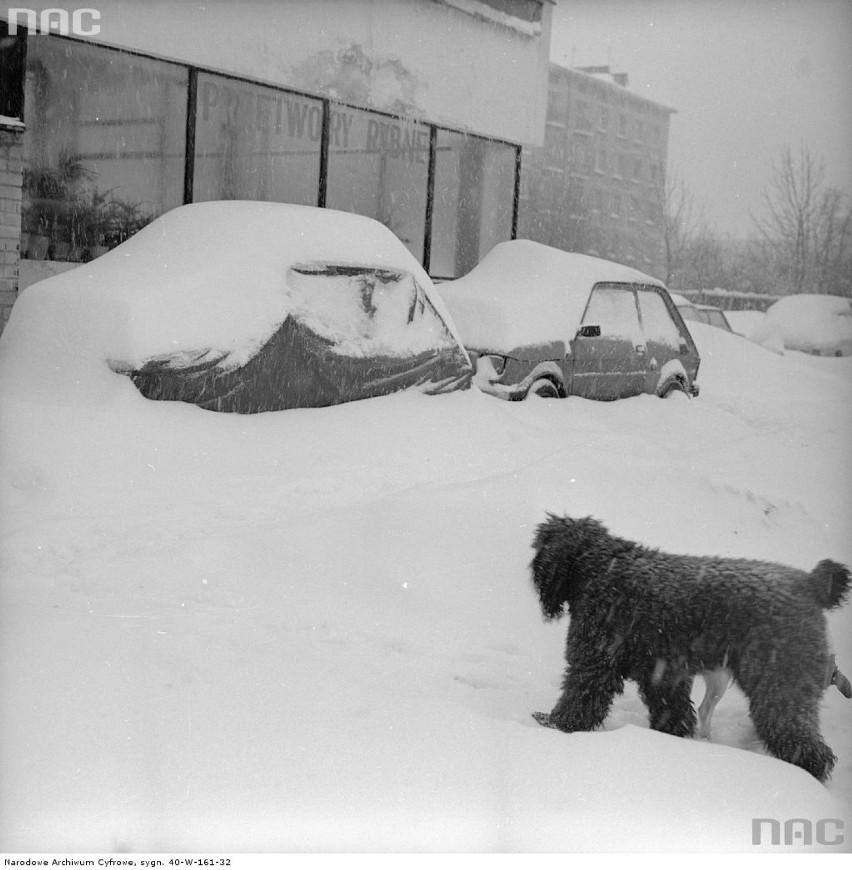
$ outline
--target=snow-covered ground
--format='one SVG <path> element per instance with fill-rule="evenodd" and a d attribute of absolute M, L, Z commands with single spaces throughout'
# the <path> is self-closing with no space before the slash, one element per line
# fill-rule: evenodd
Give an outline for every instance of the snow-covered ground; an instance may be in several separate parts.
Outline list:
<path fill-rule="evenodd" d="M 576 399 L 509 404 L 471 391 L 436 397 L 404 394 L 331 408 L 244 416 L 215 414 L 186 405 L 147 401 L 96 357 L 34 365 L 28 381 L 8 353 L 0 361 L 2 564 L 0 646 L 0 851 L 459 851 L 770 851 L 752 844 L 752 819 L 840 819 L 852 831 L 852 704 L 832 688 L 825 693 L 821 729 L 840 759 L 826 788 L 800 769 L 766 755 L 752 730 L 743 696 L 733 687 L 716 710 L 712 743 L 653 733 L 632 684 L 599 732 L 568 735 L 538 727 L 529 713 L 550 708 L 558 696 L 566 624 L 543 624 L 528 574 L 533 530 L 546 511 L 594 514 L 616 533 L 675 551 L 773 559 L 809 569 L 824 556 L 852 564 L 850 487 L 852 360 L 774 354 L 736 335 L 696 324 L 691 327 L 702 355 L 700 398 L 663 401 L 647 396 L 608 404 Z M 840 665 L 852 675 L 852 605 L 828 616 Z"/>

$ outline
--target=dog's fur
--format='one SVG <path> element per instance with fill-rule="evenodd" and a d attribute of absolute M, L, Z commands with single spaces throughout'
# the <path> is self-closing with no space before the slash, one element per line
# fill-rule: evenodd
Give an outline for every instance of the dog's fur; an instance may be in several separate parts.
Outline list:
<path fill-rule="evenodd" d="M 567 605 L 570 618 L 562 695 L 550 714 L 536 714 L 537 721 L 567 732 L 592 730 L 603 723 L 615 695 L 622 693 L 625 678 L 636 680 L 653 729 L 679 736 L 693 736 L 697 718 L 690 696 L 694 675 L 726 669 L 746 695 L 756 732 L 772 755 L 801 767 L 823 782 L 829 777 L 836 758 L 819 733 L 818 708 L 832 661 L 827 643 L 824 610 L 840 606 L 849 592 L 850 575 L 845 566 L 825 559 L 809 573 L 779 564 L 758 561 L 668 554 L 612 535 L 594 518 L 573 519 L 551 515 L 536 531 L 532 572 L 544 617 L 557 620 Z"/>

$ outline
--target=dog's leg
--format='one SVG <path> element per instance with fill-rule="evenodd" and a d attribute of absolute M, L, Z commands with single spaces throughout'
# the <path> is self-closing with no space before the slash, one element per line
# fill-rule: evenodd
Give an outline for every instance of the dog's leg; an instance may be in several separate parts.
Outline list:
<path fill-rule="evenodd" d="M 842 673 L 837 665 L 835 656 L 832 654 L 830 658 L 830 676 L 828 685 L 835 685 L 842 694 L 848 698 L 852 698 L 852 684 L 846 676 Z"/>
<path fill-rule="evenodd" d="M 650 725 L 653 730 L 682 737 L 692 737 L 696 723 L 696 714 L 691 700 L 692 678 L 688 673 L 659 660 L 652 672 L 642 676 L 639 680 L 640 696 L 648 708 Z"/>
<path fill-rule="evenodd" d="M 623 679 L 612 667 L 611 661 L 592 662 L 584 661 L 567 668 L 564 676 L 561 696 L 550 714 L 534 713 L 534 717 L 540 724 L 567 732 L 594 730 L 602 724 L 608 713 L 614 697 L 623 691 Z"/>
<path fill-rule="evenodd" d="M 698 710 L 699 725 L 697 735 L 700 739 L 710 739 L 711 719 L 716 706 L 725 693 L 730 682 L 730 672 L 726 669 L 722 668 L 711 671 L 705 671 L 702 675 L 706 689 L 705 696 Z"/>
<path fill-rule="evenodd" d="M 819 704 L 822 691 L 805 696 L 801 694 L 790 697 L 788 685 L 769 678 L 754 692 L 750 686 L 742 686 L 749 699 L 751 717 L 757 733 L 770 753 L 780 759 L 801 767 L 823 783 L 828 779 L 834 766 L 836 757 L 829 746 L 824 743 L 819 731 Z"/>

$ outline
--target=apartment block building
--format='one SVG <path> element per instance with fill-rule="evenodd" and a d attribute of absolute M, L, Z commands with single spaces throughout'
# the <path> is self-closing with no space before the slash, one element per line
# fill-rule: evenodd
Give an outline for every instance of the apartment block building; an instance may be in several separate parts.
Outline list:
<path fill-rule="evenodd" d="M 670 118 L 674 110 L 629 91 L 627 74 L 612 74 L 608 66 L 571 69 L 550 64 L 544 146 L 523 150 L 518 230 L 518 237 L 532 239 L 561 249 L 585 253 L 628 264 L 657 277 L 663 275 L 663 207 Z"/>

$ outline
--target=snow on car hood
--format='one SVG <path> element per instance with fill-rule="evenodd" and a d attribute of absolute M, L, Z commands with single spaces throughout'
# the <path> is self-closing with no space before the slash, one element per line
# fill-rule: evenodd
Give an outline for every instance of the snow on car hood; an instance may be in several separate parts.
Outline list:
<path fill-rule="evenodd" d="M 363 216 L 314 207 L 250 201 L 219 201 L 183 206 L 164 214 L 122 245 L 96 260 L 26 288 L 16 304 L 9 330 L 11 342 L 17 332 L 23 341 L 38 341 L 42 346 L 38 353 L 68 359 L 68 353 L 139 366 L 150 357 L 209 349 L 229 356 L 230 366 L 248 359 L 301 302 L 299 292 L 287 283 L 292 269 L 315 265 L 366 266 L 410 273 L 458 340 L 445 306 L 424 271 L 400 240 L 380 223 Z"/>
<path fill-rule="evenodd" d="M 556 341 L 568 342 L 576 335 L 592 286 L 600 282 L 628 282 L 663 286 L 661 282 L 632 268 L 590 256 L 566 252 L 528 240 L 514 240 L 496 245 L 467 276 L 440 285 L 440 291 L 467 348 L 500 351 L 509 351 L 519 347 Z"/>

